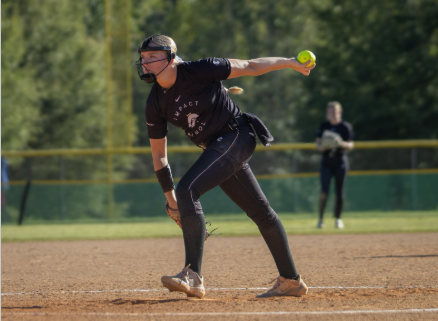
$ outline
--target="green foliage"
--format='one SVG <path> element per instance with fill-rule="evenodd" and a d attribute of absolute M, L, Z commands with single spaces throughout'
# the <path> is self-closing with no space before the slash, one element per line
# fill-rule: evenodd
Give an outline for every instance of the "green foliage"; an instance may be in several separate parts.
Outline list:
<path fill-rule="evenodd" d="M 245 59 L 267 56 L 293 57 L 306 48 L 317 56 L 317 67 L 308 78 L 291 70 L 283 70 L 256 77 L 246 77 L 225 81 L 226 86 L 242 86 L 246 93 L 232 98 L 243 111 L 253 112 L 264 120 L 278 142 L 312 141 L 319 123 L 325 119 L 325 106 L 328 101 L 339 100 L 345 108 L 344 118 L 354 125 L 357 140 L 431 138 L 438 138 L 438 63 L 438 2 L 434 0 L 352 2 L 345 0 L 306 1 L 302 0 L 253 1 L 211 0 L 131 0 L 131 57 L 127 58 L 132 62 L 139 58 L 135 48 L 146 37 L 157 32 L 174 37 L 179 49 L 178 55 L 185 60 L 194 60 L 211 56 Z M 129 107 L 118 101 L 123 95 L 126 70 L 130 65 L 115 58 L 111 67 L 115 79 L 109 85 L 106 81 L 105 2 L 100 0 L 47 0 L 41 1 L 3 0 L 2 8 L 2 149 L 90 148 L 107 146 L 107 98 L 113 99 L 114 146 L 124 146 L 129 137 L 135 136 L 134 143 L 141 146 L 149 145 L 144 118 L 144 106 L 150 87 L 139 80 L 132 65 L 133 103 L 136 125 L 126 120 Z M 121 54 L 127 46 L 123 41 L 127 0 L 111 0 L 113 37 L 110 49 Z M 66 168 L 65 177 L 76 178 L 93 168 L 92 178 L 106 179 L 106 159 L 77 158 L 68 161 L 72 166 Z M 290 172 L 290 162 L 279 162 L 274 154 L 267 162 L 261 161 L 252 165 L 258 173 L 269 167 L 268 173 Z M 39 167 L 40 178 L 59 177 L 59 160 L 48 160 Z M 127 156 L 115 159 L 116 176 L 123 177 L 125 171 L 132 167 L 132 158 Z M 190 144 L 183 132 L 170 126 L 169 144 Z M 297 167 L 303 168 L 310 159 L 296 154 Z M 139 158 L 135 168 L 145 167 L 144 161 Z"/>
<path fill-rule="evenodd" d="M 7 0 L 2 2 L 2 149 L 11 149 L 103 148 L 107 146 L 107 94 L 105 48 L 104 2 L 92 0 L 84 1 L 67 0 L 63 1 L 51 0 L 39 1 Z M 65 160 L 71 166 L 65 166 L 64 160 L 49 158 L 32 161 L 33 178 L 63 178 L 78 179 L 84 171 L 90 174 L 84 179 L 107 179 L 107 158 L 75 157 Z M 123 178 L 132 163 L 132 156 L 127 156 L 114 159 L 115 177 Z M 11 159 L 12 179 L 25 179 L 27 169 L 16 159 Z M 83 195 L 84 202 L 88 200 L 96 213 L 102 205 L 102 198 L 92 194 Z M 125 115 L 127 110 L 114 106 L 113 119 L 120 119 Z M 114 128 L 114 137 L 121 137 Z M 118 208 L 123 212 L 123 203 Z"/>
<path fill-rule="evenodd" d="M 433 0 L 404 1 L 376 1 L 356 2 L 335 0 L 314 3 L 310 8 L 318 31 L 312 35 L 318 67 L 305 86 L 310 95 L 308 103 L 300 108 L 297 115 L 302 140 L 310 140 L 314 134 L 315 126 L 324 116 L 326 102 L 333 100 L 339 100 L 345 108 L 345 118 L 354 125 L 357 140 L 404 139 L 438 138 L 438 63 L 438 2 Z"/>
<path fill-rule="evenodd" d="M 82 1 L 46 1 L 46 6 L 41 6 L 36 2 L 26 2 L 19 8 L 26 21 L 26 36 L 23 42 L 26 49 L 26 59 L 28 63 L 36 67 L 36 77 L 38 78 L 41 92 L 41 111 L 43 116 L 39 125 L 44 129 L 32 144 L 32 148 L 70 148 L 101 147 L 104 143 L 106 123 L 105 110 L 104 43 L 88 35 L 83 20 L 87 8 Z"/>
<path fill-rule="evenodd" d="M 105 108 L 104 45 L 101 41 L 88 34 L 84 21 L 87 8 L 83 2 L 46 0 L 44 6 L 37 2 L 19 1 L 3 1 L 2 20 L 2 101 L 3 105 L 2 126 L 2 141 L 4 149 L 46 148 L 72 148 L 101 147 L 105 141 Z M 17 122 L 22 119 L 26 119 L 21 123 Z M 13 132 L 20 134 L 16 137 Z"/>
<path fill-rule="evenodd" d="M 2 114 L 1 123 L 2 149 L 8 150 L 27 149 L 34 136 L 41 132 L 37 122 L 41 119 L 40 108 L 41 103 L 40 100 L 41 95 L 38 89 L 38 80 L 35 79 L 36 69 L 26 59 L 26 49 L 23 45 L 24 41 L 24 22 L 11 3 L 2 2 L 2 21 L 1 28 L 2 32 L 1 43 L 2 48 L 1 55 L 1 92 Z"/>
<path fill-rule="evenodd" d="M 325 119 L 325 107 L 328 101 L 339 100 L 345 107 L 345 118 L 352 123 L 360 140 L 432 138 L 438 137 L 438 127 L 434 125 L 438 118 L 438 19 L 438 3 L 433 0 L 422 0 L 405 2 L 376 0 L 359 3 L 343 0 L 331 0 L 314 2 L 302 1 L 271 1 L 267 2 L 249 1 L 179 0 L 138 2 L 135 18 L 139 27 L 133 38 L 138 42 L 150 34 L 159 33 L 167 34 L 173 37 L 179 47 L 179 55 L 185 60 L 194 60 L 211 56 L 247 59 L 265 56 L 279 56 L 290 57 L 305 49 L 313 51 L 317 57 L 317 67 L 308 78 L 291 71 L 279 71 L 255 78 L 249 77 L 228 81 L 225 85 L 240 85 L 246 90 L 243 96 L 233 98 L 244 111 L 251 111 L 261 116 L 273 133 L 277 142 L 296 141 L 312 141 L 319 123 Z M 135 110 L 142 122 L 144 103 L 149 87 L 139 85 L 135 90 Z M 172 143 L 188 142 L 182 133 L 171 130 L 169 137 Z M 147 136 L 143 135 L 140 143 L 147 143 Z"/>
<path fill-rule="evenodd" d="M 227 81 L 226 86 L 239 85 L 245 88 L 245 95 L 233 98 L 243 110 L 255 112 L 264 119 L 279 142 L 312 140 L 318 123 L 324 119 L 324 108 L 328 100 L 339 100 L 345 107 L 345 118 L 354 124 L 359 139 L 435 138 L 438 134 L 432 123 L 438 118 L 438 77 L 436 61 L 438 54 L 438 3 L 433 0 L 408 1 L 401 4 L 395 1 L 373 1 L 358 3 L 342 0 L 331 0 L 315 2 L 285 0 L 266 2 L 225 0 L 221 1 L 207 0 L 143 1 L 131 0 L 132 61 L 136 58 L 135 47 L 147 36 L 154 33 L 163 33 L 172 36 L 179 46 L 179 55 L 185 60 L 194 60 L 210 56 L 249 59 L 264 56 L 294 56 L 303 49 L 311 49 L 317 56 L 317 67 L 308 78 L 291 71 L 280 71 L 255 78 L 249 77 Z M 42 2 L 2 1 L 2 101 L 3 105 L 2 132 L 3 149 L 91 147 L 105 146 L 106 117 L 105 112 L 105 3 L 96 0 L 78 1 L 64 1 L 46 0 Z M 137 140 L 140 146 L 148 142 L 144 123 L 144 104 L 150 87 L 139 81 L 134 71 L 134 107 L 140 129 Z M 173 143 L 188 143 L 181 130 L 171 130 L 169 139 Z"/>

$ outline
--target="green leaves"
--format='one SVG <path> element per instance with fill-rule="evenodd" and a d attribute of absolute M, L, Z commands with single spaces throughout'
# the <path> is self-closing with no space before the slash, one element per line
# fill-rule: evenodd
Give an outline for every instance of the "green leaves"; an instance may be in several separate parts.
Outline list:
<path fill-rule="evenodd" d="M 100 41 L 87 33 L 83 20 L 88 9 L 82 2 L 72 1 L 45 1 L 43 6 L 36 2 L 6 1 L 3 4 L 6 10 L 2 10 L 2 101 L 3 105 L 2 126 L 2 135 L 3 149 L 48 148 L 69 148 L 102 147 L 105 137 L 105 109 L 104 44 Z M 13 131 L 19 133 L 18 137 L 14 137 Z"/>
<path fill-rule="evenodd" d="M 393 139 L 438 138 L 438 127 L 432 123 L 438 121 L 437 98 L 438 65 L 433 55 L 438 23 L 435 18 L 438 14 L 438 5 L 436 1 L 425 0 L 416 2 L 372 1 L 360 3 L 344 1 L 332 1 L 329 6 L 313 5 L 312 10 L 318 31 L 314 36 L 315 50 L 319 63 L 315 72 L 318 76 L 311 79 L 305 88 L 313 93 L 310 104 L 320 106 L 318 114 L 310 121 L 314 123 L 324 118 L 324 107 L 329 100 L 339 100 L 345 108 L 344 117 L 355 126 L 357 139 L 366 140 Z M 302 111 L 299 116 L 300 122 L 309 119 L 309 115 Z M 301 128 L 305 136 L 309 138 L 311 130 L 309 122 L 309 129 Z"/>
<path fill-rule="evenodd" d="M 41 119 L 40 108 L 40 100 L 41 95 L 38 89 L 38 82 L 34 79 L 36 72 L 34 66 L 26 61 L 26 51 L 23 45 L 24 41 L 24 21 L 16 12 L 10 3 L 2 3 L 2 36 L 1 40 L 2 50 L 1 54 L 2 62 L 1 88 L 2 90 L 2 117 L 1 119 L 2 149 L 25 149 L 32 140 L 34 136 L 41 132 L 37 122 Z M 10 13 L 10 17 L 6 16 Z"/>
<path fill-rule="evenodd" d="M 311 50 L 317 57 L 317 66 L 307 78 L 291 70 L 283 70 L 256 77 L 247 77 L 225 81 L 226 87 L 236 85 L 245 88 L 245 95 L 232 97 L 242 110 L 255 113 L 264 120 L 278 142 L 312 141 L 319 122 L 324 120 L 326 102 L 338 99 L 345 108 L 344 117 L 354 125 L 358 139 L 438 138 L 438 63 L 438 3 L 433 0 L 421 0 L 404 2 L 375 0 L 359 3 L 343 0 L 326 0 L 317 2 L 280 0 L 274 2 L 215 0 L 142 1 L 131 0 L 131 61 L 138 57 L 134 50 L 146 36 L 156 33 L 169 34 L 177 43 L 179 56 L 186 60 L 195 60 L 211 56 L 245 59 L 267 56 L 294 57 L 302 50 Z M 105 2 L 96 0 L 78 1 L 46 0 L 42 2 L 18 0 L 4 0 L 2 4 L 2 135 L 3 149 L 105 147 L 106 143 L 106 111 L 107 94 L 105 49 Z M 150 87 L 140 81 L 133 72 L 133 107 L 137 123 L 129 133 L 126 117 L 129 107 L 117 101 L 113 106 L 113 121 L 115 145 L 122 146 L 130 135 L 137 135 L 136 145 L 148 144 L 144 118 L 144 106 Z M 169 144 L 188 143 L 182 130 L 170 129 Z M 115 99 L 121 95 L 124 77 L 114 75 L 111 94 Z M 113 15 L 128 2 L 111 0 Z M 128 63 L 113 59 L 115 71 L 129 68 Z M 114 33 L 122 31 L 115 27 Z"/>

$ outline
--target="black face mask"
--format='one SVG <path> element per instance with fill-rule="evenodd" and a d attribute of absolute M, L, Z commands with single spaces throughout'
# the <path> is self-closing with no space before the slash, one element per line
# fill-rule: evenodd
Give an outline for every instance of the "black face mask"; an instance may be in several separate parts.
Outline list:
<path fill-rule="evenodd" d="M 149 74 L 142 75 L 141 78 L 144 82 L 149 84 L 152 83 L 156 82 L 157 80 L 155 74 L 153 74 L 149 73 Z"/>
<path fill-rule="evenodd" d="M 157 76 L 167 68 L 170 62 L 169 60 L 168 64 L 156 75 L 147 71 L 145 74 L 143 67 L 143 65 L 147 65 L 153 63 L 169 59 L 167 58 L 143 64 L 141 60 L 142 60 L 141 56 L 140 58 L 136 63 L 138 74 L 141 80 L 142 80 L 147 83 L 152 83 L 156 82 L 157 78 Z"/>
<path fill-rule="evenodd" d="M 145 64 L 142 64 L 142 60 L 141 55 L 139 60 L 136 63 L 138 74 L 141 80 L 147 83 L 153 83 L 157 81 L 157 76 L 167 68 L 171 60 L 175 58 L 175 53 L 171 53 L 171 48 L 168 46 L 164 46 L 150 47 L 148 46 L 153 37 L 158 35 L 153 35 L 143 41 L 142 45 L 138 49 L 138 53 L 149 51 L 167 51 L 167 58 L 152 62 Z M 143 65 L 147 65 L 147 64 L 154 63 L 160 61 L 168 59 L 168 64 L 156 75 L 148 71 L 145 73 L 143 69 Z"/>

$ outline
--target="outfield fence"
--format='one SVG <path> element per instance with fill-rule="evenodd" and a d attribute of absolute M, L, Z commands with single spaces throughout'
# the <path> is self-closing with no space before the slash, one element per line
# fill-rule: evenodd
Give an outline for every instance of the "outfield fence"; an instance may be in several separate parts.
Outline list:
<path fill-rule="evenodd" d="M 150 148 L 128 148 L 72 150 L 2 151 L 2 155 L 11 163 L 11 181 L 6 192 L 7 203 L 2 212 L 2 223 L 16 223 L 21 211 L 24 215 L 24 222 L 110 220 L 163 216 L 165 198 L 155 177 L 150 156 Z M 350 155 L 352 169 L 349 173 L 346 184 L 345 211 L 438 210 L 438 140 L 411 140 L 405 141 L 357 142 L 355 149 Z M 318 165 L 321 158 L 313 143 L 298 143 L 294 144 L 274 144 L 270 149 L 259 146 L 250 164 L 273 208 L 278 212 L 316 212 L 319 194 Z M 203 150 L 190 146 L 168 146 L 169 159 L 177 182 Z M 217 187 L 202 196 L 201 200 L 205 213 L 241 213 L 240 209 Z M 332 208 L 332 196 L 327 209 Z"/>

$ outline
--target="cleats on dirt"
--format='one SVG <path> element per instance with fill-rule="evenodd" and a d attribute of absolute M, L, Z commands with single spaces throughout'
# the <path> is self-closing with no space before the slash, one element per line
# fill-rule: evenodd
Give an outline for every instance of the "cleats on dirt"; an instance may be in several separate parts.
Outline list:
<path fill-rule="evenodd" d="M 189 268 L 190 264 L 181 271 L 181 272 L 174 276 L 163 276 L 161 279 L 164 287 L 168 288 L 170 292 L 174 292 L 174 291 L 186 293 L 188 297 L 192 297 L 201 298 L 205 295 L 205 289 L 203 283 L 203 277 L 201 277 L 195 272 Z"/>
<path fill-rule="evenodd" d="M 287 279 L 281 276 L 271 281 L 276 281 L 273 287 L 266 292 L 255 297 L 260 298 L 264 298 L 276 296 L 294 296 L 298 297 L 302 295 L 307 295 L 308 288 L 302 280 L 300 275 L 297 280 Z"/>

